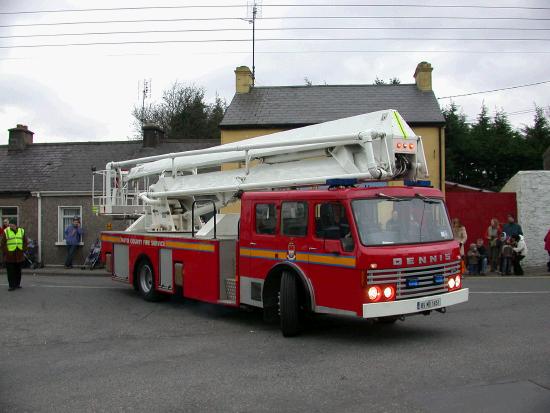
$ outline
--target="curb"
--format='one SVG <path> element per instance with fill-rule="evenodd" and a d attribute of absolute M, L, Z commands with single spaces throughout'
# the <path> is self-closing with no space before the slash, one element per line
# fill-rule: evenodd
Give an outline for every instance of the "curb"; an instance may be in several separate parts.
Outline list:
<path fill-rule="evenodd" d="M 22 275 L 47 276 L 85 276 L 106 277 L 110 277 L 110 274 L 103 268 L 98 268 L 93 270 L 87 269 L 81 269 L 81 267 L 75 267 L 71 269 L 67 269 L 62 267 L 46 267 L 34 269 L 26 268 L 22 269 Z"/>

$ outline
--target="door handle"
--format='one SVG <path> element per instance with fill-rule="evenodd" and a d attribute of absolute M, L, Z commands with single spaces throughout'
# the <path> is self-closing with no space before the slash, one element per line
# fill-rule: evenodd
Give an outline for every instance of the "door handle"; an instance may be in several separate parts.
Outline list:
<path fill-rule="evenodd" d="M 253 246 L 257 244 L 254 242 L 250 242 L 251 243 L 249 245 Z"/>
<path fill-rule="evenodd" d="M 311 251 L 315 251 L 318 249 L 314 247 L 309 247 L 309 250 Z"/>

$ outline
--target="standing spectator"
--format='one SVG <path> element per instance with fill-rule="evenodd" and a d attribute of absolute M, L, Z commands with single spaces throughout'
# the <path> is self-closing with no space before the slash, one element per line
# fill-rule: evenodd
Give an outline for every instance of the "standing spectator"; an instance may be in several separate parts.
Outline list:
<path fill-rule="evenodd" d="M 505 232 L 501 237 L 502 243 L 500 266 L 501 275 L 510 275 L 511 271 L 512 261 L 514 251 L 509 239 L 508 240 Z"/>
<path fill-rule="evenodd" d="M 490 222 L 490 226 L 488 228 L 486 237 L 488 241 L 488 259 L 490 266 L 490 272 L 496 272 L 498 267 L 499 254 L 500 250 L 499 245 L 500 224 L 496 218 L 492 218 Z"/>
<path fill-rule="evenodd" d="M 472 243 L 467 253 L 467 257 L 468 271 L 469 275 L 474 275 L 478 273 L 478 271 L 480 255 L 477 249 L 476 243 Z"/>
<path fill-rule="evenodd" d="M 453 226 L 452 228 L 454 240 L 459 242 L 460 250 L 460 254 L 463 259 L 464 259 L 465 251 L 464 246 L 467 239 L 467 235 L 465 227 L 463 226 L 458 218 L 454 218 L 452 222 Z"/>
<path fill-rule="evenodd" d="M 484 245 L 483 240 L 482 238 L 478 238 L 476 242 L 476 246 L 479 256 L 478 269 L 478 273 L 482 275 L 485 275 L 487 270 L 488 256 L 488 252 L 485 246 Z"/>
<path fill-rule="evenodd" d="M 545 243 L 545 250 L 547 250 L 549 256 L 549 260 L 547 263 L 547 268 L 550 273 L 550 229 L 549 229 L 544 239 Z"/>
<path fill-rule="evenodd" d="M 527 249 L 525 241 L 523 235 L 515 235 L 511 237 L 513 245 L 514 256 L 513 257 L 513 267 L 515 275 L 524 275 L 524 272 L 521 266 L 521 262 L 525 257 L 527 253 Z"/>
<path fill-rule="evenodd" d="M 82 237 L 82 229 L 80 225 L 80 218 L 77 216 L 75 216 L 72 223 L 66 228 L 64 233 L 67 246 L 67 257 L 65 263 L 65 268 L 72 268 L 72 261 L 75 254 L 80 244 Z"/>
<path fill-rule="evenodd" d="M 24 251 L 26 250 L 28 241 L 23 228 L 17 226 L 16 218 L 10 218 L 10 226 L 4 230 L 0 240 L 0 247 L 3 253 L 4 261 L 6 265 L 8 282 L 9 286 L 8 290 L 12 291 L 17 288 L 21 288 L 21 268 L 24 261 Z"/>
<path fill-rule="evenodd" d="M 512 214 L 508 214 L 508 222 L 503 226 L 503 230 L 509 237 L 523 235 L 522 229 L 520 225 L 516 223 L 514 216 Z"/>
<path fill-rule="evenodd" d="M 9 221 L 6 217 L 5 219 L 4 217 L 2 226 L 0 228 L 0 238 L 1 238 L 6 228 L 8 228 L 9 224 Z M 3 254 L 0 253 L 0 268 L 4 267 L 4 263 Z"/>

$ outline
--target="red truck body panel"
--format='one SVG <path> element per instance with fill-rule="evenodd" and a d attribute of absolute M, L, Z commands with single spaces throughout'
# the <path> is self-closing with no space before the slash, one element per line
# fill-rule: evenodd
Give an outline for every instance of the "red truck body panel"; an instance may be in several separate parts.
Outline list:
<path fill-rule="evenodd" d="M 128 246 L 128 283 L 133 284 L 136 266 L 143 257 L 147 257 L 155 271 L 155 286 L 159 285 L 160 249 L 171 249 L 172 265 L 180 262 L 184 266 L 182 279 L 183 296 L 207 302 L 237 305 L 248 302 L 240 300 L 241 281 L 246 281 L 249 288 L 255 288 L 254 282 L 262 283 L 282 264 L 299 274 L 312 298 L 312 310 L 319 312 L 329 312 L 363 316 L 365 303 L 369 302 L 367 295 L 368 279 L 380 279 L 379 270 L 391 270 L 392 277 L 397 277 L 409 270 L 457 265 L 459 257 L 458 243 L 452 240 L 404 245 L 365 246 L 361 244 L 359 235 L 352 216 L 351 201 L 358 199 L 373 198 L 382 192 L 385 196 L 412 198 L 417 194 L 430 198 L 443 199 L 443 195 L 438 189 L 413 187 L 381 187 L 377 188 L 354 188 L 329 190 L 294 190 L 246 193 L 242 195 L 239 239 L 234 241 L 234 267 L 225 268 L 227 259 L 222 260 L 220 250 L 223 239 L 192 239 L 191 234 L 157 233 L 106 232 L 102 234 L 103 246 L 102 250 L 103 258 L 110 253 L 113 275 L 117 265 L 113 245 L 120 244 Z M 287 201 L 303 201 L 308 203 L 308 233 L 303 236 L 282 236 L 281 219 L 277 219 L 277 227 L 272 234 L 257 234 L 255 220 L 255 205 L 267 202 L 276 205 L 277 217 L 281 217 L 281 203 Z M 345 206 L 351 233 L 354 243 L 353 250 L 345 251 L 339 241 L 320 238 L 315 234 L 314 209 L 320 201 L 337 202 Z M 237 292 L 234 302 L 224 301 L 222 281 L 229 269 L 233 273 Z M 176 293 L 176 281 L 170 290 L 157 288 L 161 293 Z M 400 282 L 388 278 L 387 282 L 395 286 Z"/>

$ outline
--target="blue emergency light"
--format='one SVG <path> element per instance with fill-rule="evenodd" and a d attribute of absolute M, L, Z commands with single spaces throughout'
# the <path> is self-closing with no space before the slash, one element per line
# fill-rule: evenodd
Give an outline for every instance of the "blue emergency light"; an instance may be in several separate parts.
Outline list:
<path fill-rule="evenodd" d="M 444 276 L 442 275 L 434 275 L 433 280 L 435 285 L 436 284 L 443 284 L 444 282 Z"/>
<path fill-rule="evenodd" d="M 411 288 L 418 287 L 419 283 L 419 282 L 417 278 L 409 278 L 407 279 L 406 280 L 406 286 L 407 288 Z"/>
<path fill-rule="evenodd" d="M 430 180 L 413 180 L 407 179 L 405 180 L 404 181 L 404 185 L 407 186 L 426 187 L 432 187 L 432 184 Z"/>
<path fill-rule="evenodd" d="M 342 186 L 347 187 L 355 185 L 359 182 L 356 178 L 335 178 L 333 179 L 327 179 L 326 181 L 326 185 L 333 187 Z"/>

